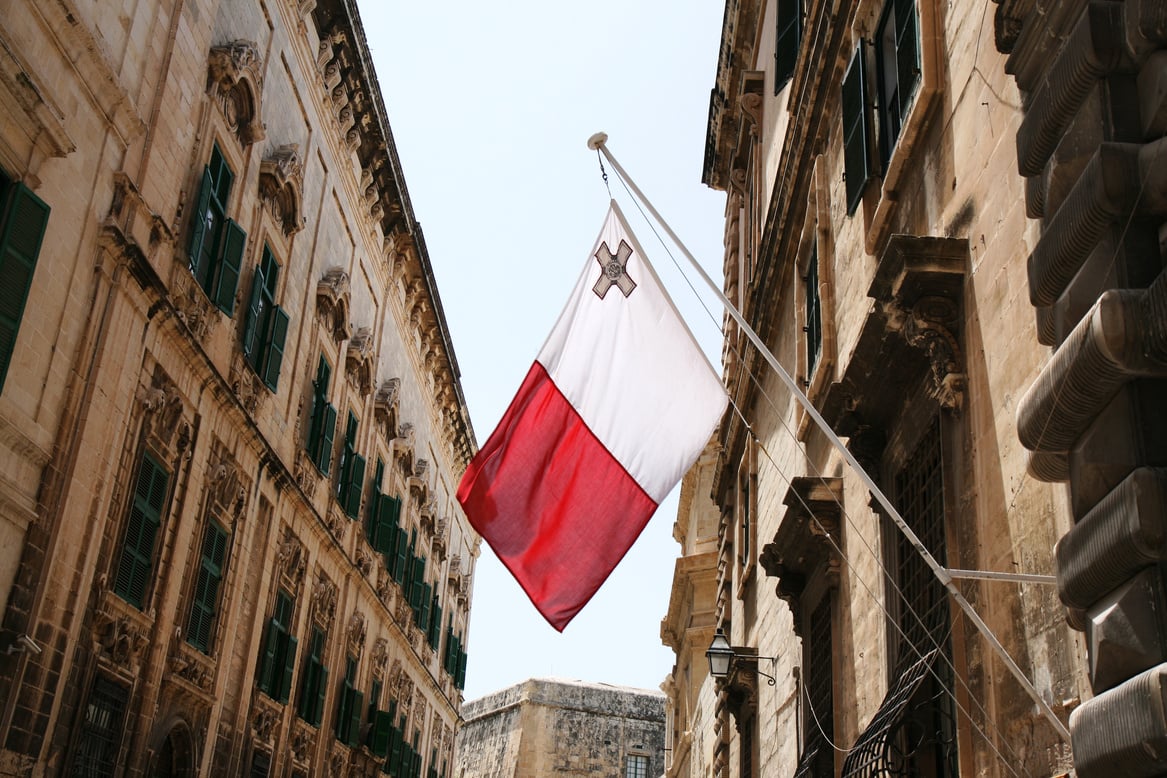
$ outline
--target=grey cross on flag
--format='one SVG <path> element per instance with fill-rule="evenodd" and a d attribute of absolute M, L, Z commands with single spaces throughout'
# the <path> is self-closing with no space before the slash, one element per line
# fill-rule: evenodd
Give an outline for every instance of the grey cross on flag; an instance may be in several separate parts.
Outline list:
<path fill-rule="evenodd" d="M 632 249 L 625 240 L 621 240 L 616 254 L 612 254 L 606 242 L 602 243 L 594 256 L 601 267 L 602 272 L 592 289 L 602 300 L 613 285 L 617 286 L 626 298 L 630 295 L 638 284 L 627 274 L 626 264 L 632 253 Z"/>

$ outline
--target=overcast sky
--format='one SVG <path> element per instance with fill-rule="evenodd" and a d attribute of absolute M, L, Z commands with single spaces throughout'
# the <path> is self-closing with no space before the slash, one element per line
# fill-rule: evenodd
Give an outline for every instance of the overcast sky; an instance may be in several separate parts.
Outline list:
<path fill-rule="evenodd" d="M 725 195 L 700 183 L 710 91 L 714 82 L 724 4 L 707 0 L 596 0 L 588 4 L 522 0 L 487 5 L 456 0 L 440 3 L 361 0 L 361 14 L 415 213 L 423 230 L 451 334 L 477 439 L 484 443 L 505 410 L 560 312 L 601 227 L 608 201 L 597 158 L 585 143 L 596 130 L 609 133 L 608 147 L 707 270 L 719 281 Z M 659 624 L 666 611 L 678 544 L 671 538 L 678 502 L 675 489 L 605 585 L 562 634 L 549 627 L 485 544 L 476 570 L 468 647 L 467 701 L 533 677 L 557 677 L 657 689 L 673 665 L 673 653 L 661 644 Z M 652 262 L 713 363 L 719 363 L 720 333 L 609 168 L 611 189 Z M 711 293 L 703 292 L 704 304 L 721 320 Z"/>

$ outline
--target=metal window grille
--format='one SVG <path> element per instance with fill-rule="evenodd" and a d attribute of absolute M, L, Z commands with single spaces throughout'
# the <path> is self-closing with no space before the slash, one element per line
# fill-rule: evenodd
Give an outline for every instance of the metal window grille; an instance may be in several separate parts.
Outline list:
<path fill-rule="evenodd" d="M 116 766 L 128 693 L 127 689 L 100 676 L 96 676 L 86 706 L 72 774 L 86 778 L 96 778 L 112 775 Z"/>
<path fill-rule="evenodd" d="M 648 778 L 649 759 L 647 756 L 639 755 L 628 755 L 626 762 L 625 778 Z"/>
<path fill-rule="evenodd" d="M 795 774 L 807 778 L 834 775 L 833 750 L 828 739 L 833 740 L 833 690 L 831 598 L 825 595 L 812 612 L 809 621 L 809 660 L 807 664 L 806 692 L 809 709 L 805 718 L 806 737 L 803 758 L 800 762 L 803 772 Z"/>

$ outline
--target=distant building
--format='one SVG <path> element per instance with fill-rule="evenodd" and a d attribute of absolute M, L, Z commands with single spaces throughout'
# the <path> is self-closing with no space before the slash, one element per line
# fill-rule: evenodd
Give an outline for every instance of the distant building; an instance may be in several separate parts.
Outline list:
<path fill-rule="evenodd" d="M 664 772 L 665 722 L 665 696 L 658 692 L 599 684 L 549 679 L 532 679 L 466 704 L 462 709 L 465 722 L 457 738 L 458 767 L 454 778 L 539 778 L 545 776 L 602 776 L 606 778 L 658 778 Z"/>
<path fill-rule="evenodd" d="M 13 0 L 0 19 L 0 776 L 232 776 L 449 775 L 461 709 L 472 579 L 480 542 L 452 495 L 476 445 L 423 235 L 414 216 L 356 6 L 348 0 L 240 0 L 114 4 Z"/>

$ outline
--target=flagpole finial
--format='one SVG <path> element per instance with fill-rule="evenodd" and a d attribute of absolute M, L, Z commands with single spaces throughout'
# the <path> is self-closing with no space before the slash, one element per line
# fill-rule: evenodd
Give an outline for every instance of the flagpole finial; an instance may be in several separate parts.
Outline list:
<path fill-rule="evenodd" d="M 605 132 L 597 132 L 590 137 L 587 142 L 588 149 L 597 150 L 606 143 L 608 136 Z"/>

